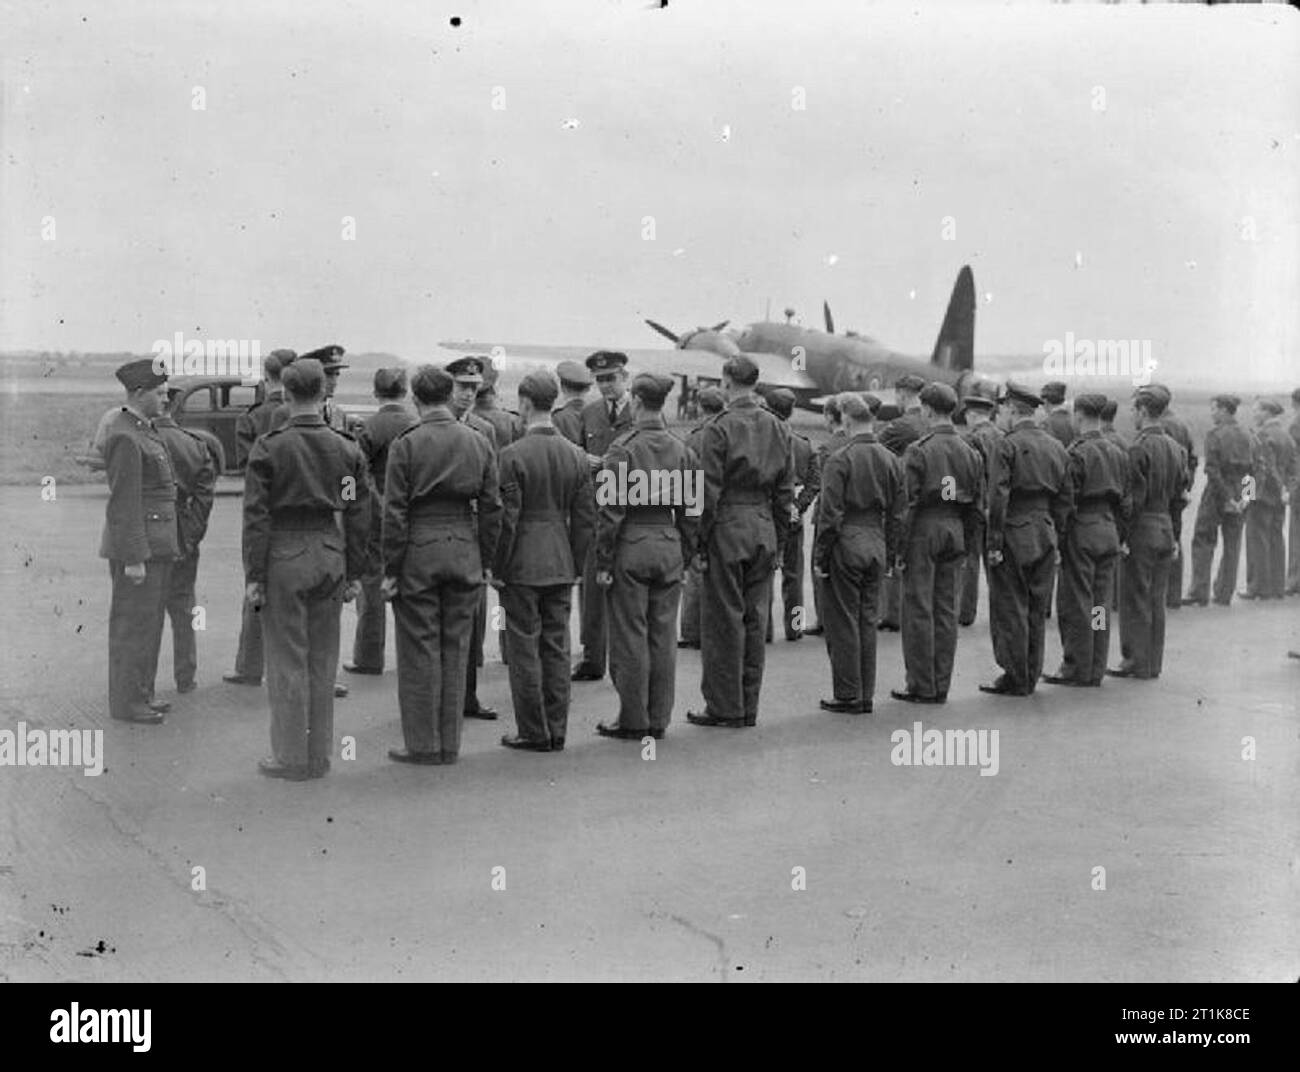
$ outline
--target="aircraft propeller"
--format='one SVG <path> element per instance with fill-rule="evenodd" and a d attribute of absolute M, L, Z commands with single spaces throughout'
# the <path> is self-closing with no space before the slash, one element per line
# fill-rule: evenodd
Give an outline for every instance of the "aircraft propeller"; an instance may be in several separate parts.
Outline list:
<path fill-rule="evenodd" d="M 646 318 L 644 322 L 654 331 L 671 341 L 676 345 L 680 345 L 682 337 L 655 321 Z M 728 318 L 708 328 L 700 327 L 690 334 L 706 330 L 716 332 L 723 330 L 730 323 Z"/>
<path fill-rule="evenodd" d="M 824 300 L 823 307 L 825 326 L 827 334 L 834 335 L 835 333 L 834 322 L 828 302 Z"/>

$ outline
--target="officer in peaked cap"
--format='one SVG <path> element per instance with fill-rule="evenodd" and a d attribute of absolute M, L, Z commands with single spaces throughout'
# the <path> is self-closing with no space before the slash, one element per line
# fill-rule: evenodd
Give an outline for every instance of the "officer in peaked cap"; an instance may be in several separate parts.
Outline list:
<path fill-rule="evenodd" d="M 176 484 L 169 452 L 153 421 L 164 411 L 167 377 L 149 357 L 126 363 L 116 370 L 116 376 L 126 391 L 126 402 L 105 427 L 104 454 L 110 495 L 99 555 L 109 560 L 112 589 L 109 628 L 109 707 L 113 719 L 150 724 L 160 723 L 169 705 L 152 699 L 172 564 L 179 552 L 176 513 Z"/>
<path fill-rule="evenodd" d="M 798 509 L 799 495 L 810 479 L 815 453 L 811 441 L 792 426 L 788 425 L 795 468 L 794 477 L 796 501 L 796 512 L 791 518 L 790 529 L 781 566 L 781 591 L 783 606 L 784 632 L 787 641 L 801 640 L 803 624 L 809 617 L 804 607 L 804 512 Z M 777 388 L 767 393 L 768 408 L 783 421 L 788 422 L 796 402 L 795 393 L 786 388 Z M 768 610 L 767 641 L 771 641 L 773 633 L 771 608 Z M 773 590 L 773 603 L 775 598 L 775 584 Z"/>
<path fill-rule="evenodd" d="M 973 447 L 981 457 L 986 493 L 989 479 L 991 462 L 1003 433 L 994 420 L 995 401 L 983 395 L 971 394 L 963 397 L 962 404 L 966 419 L 961 431 L 967 443 Z M 985 527 L 982 523 L 970 535 L 970 543 L 959 576 L 958 624 L 964 626 L 972 625 L 977 615 L 979 595 L 979 578 L 984 565 Z"/>
<path fill-rule="evenodd" d="M 627 354 L 615 351 L 596 351 L 585 360 L 586 367 L 593 375 L 601 396 L 587 404 L 582 411 L 582 445 L 594 470 L 599 470 L 605 454 L 616 437 L 632 427 L 633 420 L 627 388 Z M 594 542 L 584 567 L 581 606 L 581 634 L 582 655 L 571 676 L 574 681 L 595 681 L 604 677 L 607 659 L 606 591 L 595 583 L 595 549 Z"/>
<path fill-rule="evenodd" d="M 578 445 L 582 446 L 582 413 L 586 403 L 586 394 L 593 382 L 591 373 L 584 364 L 570 359 L 559 363 L 556 370 L 561 392 L 561 402 L 552 413 L 552 423 L 565 438 Z"/>
<path fill-rule="evenodd" d="M 348 420 L 338 405 L 333 400 L 341 371 L 349 367 L 343 360 L 344 348 L 336 343 L 302 354 L 300 360 L 313 359 L 319 362 L 325 375 L 324 399 L 322 405 L 322 414 L 326 424 L 338 431 L 351 431 Z"/>

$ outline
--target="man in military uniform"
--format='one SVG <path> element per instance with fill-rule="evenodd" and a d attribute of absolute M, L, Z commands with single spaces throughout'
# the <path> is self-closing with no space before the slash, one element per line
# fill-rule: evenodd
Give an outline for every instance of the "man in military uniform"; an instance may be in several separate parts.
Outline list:
<path fill-rule="evenodd" d="M 165 609 L 171 623 L 173 643 L 173 671 L 177 692 L 182 694 L 194 691 L 197 659 L 193 614 L 200 543 L 206 533 L 215 493 L 216 465 L 207 444 L 203 438 L 177 425 L 169 412 L 175 393 L 169 395 L 169 406 L 153 423 L 167 448 L 177 486 L 176 510 L 178 554 L 172 565 L 170 581 L 165 598 Z"/>
<path fill-rule="evenodd" d="M 300 359 L 309 358 L 319 361 L 325 374 L 325 385 L 321 408 L 322 418 L 327 426 L 336 430 L 352 433 L 356 430 L 357 422 L 348 416 L 334 399 L 341 373 L 350 366 L 342 360 L 346 350 L 341 345 L 331 344 L 303 355 Z"/>
<path fill-rule="evenodd" d="M 1212 428 L 1207 432 L 1204 452 L 1206 479 L 1195 522 L 1192 550 L 1192 580 L 1183 605 L 1207 606 L 1210 598 L 1210 573 L 1220 529 L 1223 536 L 1223 554 L 1214 584 L 1213 598 L 1217 604 L 1229 606 L 1235 590 L 1239 562 L 1243 514 L 1248 492 L 1247 481 L 1253 478 L 1257 452 L 1249 432 L 1238 425 L 1235 415 L 1241 400 L 1236 395 L 1220 394 L 1211 399 Z"/>
<path fill-rule="evenodd" d="M 824 580 L 819 613 L 824 615 L 826 641 L 832 679 L 832 699 L 819 701 L 822 709 L 838 713 L 859 714 L 872 713 L 876 676 L 876 616 L 880 582 L 888 562 L 894 559 L 906 498 L 900 461 L 876 440 L 873 421 L 882 403 L 872 394 L 844 393 L 833 399 L 845 435 L 840 448 L 829 453 L 821 467 L 813 555 L 814 577 Z"/>
<path fill-rule="evenodd" d="M 694 554 L 687 561 L 682 588 L 680 637 L 677 647 L 699 649 L 702 608 L 701 596 L 703 583 L 702 575 L 697 571 Z M 696 399 L 701 417 L 700 422 L 688 434 L 685 441 L 697 461 L 700 457 L 704 424 L 725 408 L 726 398 L 718 387 L 708 386 L 699 390 Z"/>
<path fill-rule="evenodd" d="M 1300 594 L 1300 387 L 1291 393 L 1292 420 L 1288 430 L 1292 439 L 1297 459 L 1289 492 L 1290 507 L 1289 512 L 1287 574 L 1285 589 L 1287 595 Z"/>
<path fill-rule="evenodd" d="M 295 780 L 322 776 L 328 771 L 333 744 L 334 680 L 338 662 L 341 604 L 354 598 L 368 569 L 370 490 L 364 455 L 351 437 L 327 426 L 320 411 L 326 377 L 319 360 L 299 358 L 282 376 L 289 403 L 289 422 L 256 440 L 249 456 L 244 490 L 243 551 L 248 600 L 262 606 L 271 719 L 272 757 L 259 763 L 259 770 L 267 776 Z"/>
<path fill-rule="evenodd" d="M 1063 652 L 1062 663 L 1056 673 L 1042 676 L 1048 684 L 1098 688 L 1106 671 L 1110 637 L 1115 565 L 1120 557 L 1121 533 L 1125 531 L 1131 506 L 1128 455 L 1122 447 L 1101 435 L 1101 414 L 1107 401 L 1104 395 L 1089 393 L 1076 396 L 1074 403 L 1078 434 L 1069 447 L 1067 472 L 1073 507 L 1060 540 L 1061 565 L 1058 586 L 1059 627 Z"/>
<path fill-rule="evenodd" d="M 955 391 L 944 383 L 930 383 L 919 395 L 928 431 L 908 447 L 903 456 L 904 483 L 907 505 L 897 550 L 896 571 L 903 572 L 903 648 L 907 678 L 904 690 L 890 690 L 894 699 L 923 704 L 945 703 L 948 695 L 957 641 L 957 573 L 968 547 L 968 535 L 978 530 L 984 505 L 984 468 L 981 456 L 958 435 L 950 417 L 959 403 Z"/>
<path fill-rule="evenodd" d="M 1044 404 L 1043 427 L 1064 446 L 1068 448 L 1075 437 L 1075 426 L 1069 409 L 1065 406 L 1066 386 L 1063 382 L 1053 381 L 1045 384 L 1039 392 Z"/>
<path fill-rule="evenodd" d="M 103 449 L 110 492 L 99 555 L 108 560 L 112 589 L 109 628 L 109 707 L 113 719 L 148 724 L 159 724 L 170 705 L 152 698 L 172 564 L 178 553 L 174 475 L 168 451 L 153 423 L 166 402 L 166 374 L 155 369 L 153 359 L 145 358 L 123 364 L 114 373 L 127 392 L 125 404 L 107 426 Z"/>
<path fill-rule="evenodd" d="M 384 561 L 383 595 L 393 600 L 397 651 L 398 695 L 405 748 L 388 751 L 394 762 L 444 766 L 457 761 L 467 694 L 467 672 L 471 664 L 472 627 L 483 583 L 488 582 L 501 524 L 497 463 L 491 442 L 455 416 L 449 405 L 455 389 L 452 372 L 424 365 L 413 375 L 412 386 L 420 420 L 395 438 L 389 448 L 381 542 Z"/>
<path fill-rule="evenodd" d="M 505 638 L 516 733 L 502 738 L 503 746 L 530 751 L 562 751 L 565 745 L 570 699 L 570 617 L 573 585 L 577 583 L 594 534 L 595 504 L 590 465 L 584 451 L 560 433 L 550 418 L 558 394 L 555 380 L 547 373 L 537 372 L 526 375 L 517 390 L 526 434 L 502 450 L 500 457 L 502 524 L 493 573 L 505 613 Z"/>
<path fill-rule="evenodd" d="M 256 438 L 286 423 L 288 412 L 281 380 L 282 374 L 296 359 L 295 351 L 288 349 L 277 349 L 270 352 L 263 363 L 263 398 L 238 417 L 235 434 L 237 466 L 246 468 L 248 455 Z M 234 684 L 261 686 L 264 663 L 264 647 L 261 611 L 244 598 L 241 613 L 241 623 L 234 672 L 223 674 L 223 681 Z"/>
<path fill-rule="evenodd" d="M 694 556 L 696 522 L 703 492 L 696 458 L 684 443 L 668 431 L 661 409 L 674 383 L 670 377 L 644 373 L 635 378 L 630 389 L 633 428 L 617 437 L 608 449 L 602 474 L 616 478 L 626 472 L 626 495 L 599 490 L 595 581 L 607 590 L 610 672 L 621 703 L 616 721 L 597 724 L 597 732 L 606 737 L 639 740 L 648 734 L 657 739 L 664 735 L 673 709 L 676 672 L 675 634 L 684 562 Z M 638 495 L 638 482 L 644 481 L 648 495 Z"/>
<path fill-rule="evenodd" d="M 919 394 L 927 382 L 916 374 L 905 374 L 895 382 L 895 394 L 901 414 L 892 419 L 880 418 L 879 441 L 901 458 L 908 446 L 925 434 L 928 428 L 920 409 Z M 902 579 L 890 562 L 882 584 L 882 609 L 878 629 L 896 632 L 900 630 Z"/>
<path fill-rule="evenodd" d="M 498 374 L 489 361 L 484 371 L 486 377 L 477 390 L 473 411 L 476 416 L 488 422 L 493 426 L 498 452 L 524 434 L 520 415 L 502 409 L 498 406 L 495 382 Z"/>
<path fill-rule="evenodd" d="M 787 424 L 793 453 L 796 506 L 795 514 L 790 521 L 790 528 L 781 565 L 782 582 L 781 587 L 785 640 L 796 641 L 802 638 L 804 624 L 808 617 L 804 605 L 804 513 L 798 509 L 799 496 L 813 474 L 814 449 L 809 439 L 788 424 L 796 399 L 793 392 L 782 387 L 770 392 L 767 397 L 768 409 Z M 772 639 L 772 612 L 769 606 L 767 629 L 767 641 Z"/>
<path fill-rule="evenodd" d="M 473 412 L 478 390 L 482 384 L 489 363 L 486 357 L 467 355 L 445 365 L 445 370 L 453 377 L 453 387 L 450 399 L 450 411 L 453 418 L 480 434 L 487 442 L 495 459 L 500 451 L 495 429 L 491 423 Z M 464 717 L 485 720 L 497 720 L 498 714 L 495 709 L 484 706 L 477 697 L 478 668 L 484 665 L 483 651 L 487 619 L 487 585 L 480 585 L 477 594 L 477 604 L 473 620 L 466 677 Z"/>
<path fill-rule="evenodd" d="M 556 370 L 560 385 L 562 402 L 551 414 L 551 422 L 561 435 L 578 446 L 583 446 L 583 428 L 582 413 L 586 403 L 586 393 L 593 382 L 590 371 L 580 362 L 568 360 L 559 363 Z"/>
<path fill-rule="evenodd" d="M 1056 566 L 1058 538 L 1071 508 L 1071 490 L 1067 478 L 1068 456 L 1064 446 L 1032 418 L 1042 399 L 1023 387 L 1008 382 L 1002 408 L 1010 425 L 999 445 L 991 475 L 987 533 L 988 577 L 990 593 L 990 627 L 996 660 L 1003 672 L 992 684 L 978 686 L 984 692 L 1020 696 L 1032 694 L 1042 671 L 1046 618 Z"/>
<path fill-rule="evenodd" d="M 1128 439 L 1121 433 L 1116 430 L 1114 424 L 1118 410 L 1118 400 L 1108 398 L 1101 412 L 1101 433 L 1103 437 L 1117 444 L 1127 451 L 1129 444 Z"/>
<path fill-rule="evenodd" d="M 1190 500 L 1185 496 L 1173 504 L 1172 518 L 1174 538 L 1179 550 L 1171 563 L 1166 600 L 1166 609 L 1174 609 L 1181 607 L 1183 590 L 1183 555 L 1181 542 L 1184 511 Z M 1184 420 L 1170 409 L 1166 409 L 1160 420 L 1165 432 L 1185 451 L 1188 461 L 1189 477 L 1188 490 L 1194 482 L 1199 461 L 1196 454 L 1190 429 Z"/>
<path fill-rule="evenodd" d="M 1283 421 L 1281 404 L 1269 399 L 1258 399 L 1255 406 L 1257 453 L 1256 493 L 1246 510 L 1247 591 L 1240 595 L 1249 599 L 1282 599 L 1285 591 L 1286 553 L 1284 532 L 1287 492 L 1295 480 L 1296 447 Z"/>
<path fill-rule="evenodd" d="M 802 515 L 819 496 L 823 469 L 830 456 L 847 444 L 849 437 L 840 404 L 841 394 L 824 399 L 823 416 L 829 438 L 817 447 L 811 463 L 807 481 L 796 496 L 795 509 Z M 817 618 L 816 624 L 804 627 L 804 634 L 810 636 L 825 636 L 823 609 L 828 576 L 814 570 L 812 576 L 813 603 Z M 896 419 L 901 413 L 897 408 L 881 404 L 874 413 L 874 427 L 880 427 L 889 419 Z M 877 585 L 876 602 L 873 610 L 878 610 L 880 603 L 880 593 Z M 892 416 L 886 417 L 887 408 L 893 410 Z M 886 571 L 893 559 L 888 559 L 885 567 Z"/>
<path fill-rule="evenodd" d="M 1165 599 L 1170 565 L 1178 550 L 1173 537 L 1172 506 L 1186 492 L 1189 480 L 1187 454 L 1165 431 L 1159 420 L 1169 402 L 1170 392 L 1163 385 L 1151 384 L 1139 388 L 1134 397 L 1134 419 L 1138 431 L 1129 451 L 1132 507 L 1127 534 L 1128 556 L 1123 575 L 1120 622 L 1123 659 L 1119 668 L 1106 671 L 1113 676 L 1141 679 L 1157 679 L 1162 669 L 1165 629 Z"/>
<path fill-rule="evenodd" d="M 582 445 L 594 470 L 598 470 L 610 445 L 619 434 L 631 428 L 633 421 L 627 393 L 627 356 L 621 352 L 598 351 L 587 358 L 586 365 L 593 375 L 601 396 L 586 405 L 582 412 Z M 584 567 L 580 635 L 583 650 L 581 659 L 571 674 L 574 681 L 593 681 L 603 679 L 607 658 L 607 599 L 605 590 L 595 583 L 595 553 L 593 544 Z"/>
<path fill-rule="evenodd" d="M 723 387 L 729 401 L 726 410 L 704 426 L 701 461 L 704 477 L 704 505 L 700 523 L 699 545 L 703 550 L 702 687 L 706 710 L 699 714 L 688 712 L 688 721 L 701 726 L 755 726 L 765 658 L 764 635 L 774 569 L 781 560 L 793 500 L 793 463 L 786 424 L 759 406 L 754 390 L 759 368 L 750 358 L 740 355 L 728 359 L 723 367 Z"/>
<path fill-rule="evenodd" d="M 371 484 L 370 573 L 363 579 L 357 599 L 357 622 L 351 663 L 344 663 L 344 670 L 353 674 L 378 675 L 383 674 L 386 642 L 387 609 L 381 593 L 383 563 L 380 551 L 386 467 L 391 443 L 397 436 L 418 422 L 404 403 L 407 392 L 407 374 L 404 368 L 380 368 L 374 373 L 373 394 L 380 408 L 357 429 L 356 439 L 366 458 Z"/>
<path fill-rule="evenodd" d="M 962 400 L 966 421 L 964 439 L 977 451 L 981 459 L 984 486 L 987 490 L 990 479 L 990 467 L 1003 434 L 994 420 L 995 401 L 982 395 L 967 395 Z M 984 567 L 985 519 L 981 517 L 980 522 L 969 535 L 971 539 L 958 576 L 959 595 L 958 624 L 965 627 L 974 623 L 978 608 L 980 574 Z"/>

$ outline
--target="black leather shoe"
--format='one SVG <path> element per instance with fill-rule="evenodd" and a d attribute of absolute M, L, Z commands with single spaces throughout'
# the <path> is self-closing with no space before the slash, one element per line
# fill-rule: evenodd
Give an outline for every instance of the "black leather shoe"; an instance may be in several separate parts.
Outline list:
<path fill-rule="evenodd" d="M 655 740 L 663 740 L 667 729 L 662 728 L 655 728 L 651 727 L 644 732 Z"/>
<path fill-rule="evenodd" d="M 1045 683 L 1061 686 L 1072 687 L 1087 687 L 1089 683 L 1070 677 L 1064 676 L 1057 674 L 1043 674 L 1041 680 Z"/>
<path fill-rule="evenodd" d="M 579 664 L 573 671 L 571 677 L 571 681 L 594 681 L 601 680 L 604 676 L 603 672 L 585 664 Z"/>
<path fill-rule="evenodd" d="M 825 629 L 823 625 L 819 624 L 804 629 L 803 634 L 807 636 L 821 636 L 825 634 Z"/>
<path fill-rule="evenodd" d="M 419 765 L 441 765 L 443 761 L 441 752 L 416 752 L 410 751 L 405 748 L 388 749 L 388 757 L 395 762 Z"/>
<path fill-rule="evenodd" d="M 564 751 L 565 746 L 565 737 L 554 737 L 551 742 L 550 750 L 554 752 Z"/>
<path fill-rule="evenodd" d="M 382 675 L 383 671 L 382 667 L 378 668 L 364 667 L 358 666 L 354 664 L 344 664 L 343 669 L 348 673 L 360 675 L 372 675 L 377 676 Z"/>
<path fill-rule="evenodd" d="M 349 687 L 346 685 L 336 681 L 333 686 L 334 698 L 346 698 L 349 694 Z"/>
<path fill-rule="evenodd" d="M 683 639 L 679 639 L 676 646 L 680 649 L 700 649 L 701 644 L 697 641 L 691 641 Z"/>
<path fill-rule="evenodd" d="M 116 720 L 147 725 L 156 725 L 164 722 L 164 715 L 153 710 L 144 703 L 131 704 L 123 714 L 113 713 L 112 718 Z"/>
<path fill-rule="evenodd" d="M 1184 597 L 1181 602 L 1183 606 L 1196 605 L 1194 606 L 1204 607 L 1208 606 L 1208 599 L 1202 599 L 1190 597 Z"/>
<path fill-rule="evenodd" d="M 878 631 L 885 632 L 894 632 L 896 633 L 901 631 L 901 626 L 893 624 L 881 622 L 877 626 Z"/>
<path fill-rule="evenodd" d="M 517 735 L 513 736 L 502 736 L 500 743 L 507 748 L 537 752 L 548 752 L 552 750 L 551 742 L 544 741 L 534 741 Z"/>
<path fill-rule="evenodd" d="M 784 639 L 788 642 L 795 642 L 801 640 L 804 634 L 800 631 L 787 634 Z"/>
<path fill-rule="evenodd" d="M 227 683 L 257 687 L 261 686 L 262 682 L 261 677 L 253 677 L 236 673 L 226 673 L 222 675 L 222 680 Z"/>
<path fill-rule="evenodd" d="M 686 717 L 688 722 L 695 725 L 711 727 L 740 728 L 746 724 L 743 719 L 724 719 L 705 713 L 698 714 L 688 711 Z"/>
<path fill-rule="evenodd" d="M 171 703 L 167 701 L 151 700 L 146 703 L 153 712 L 160 714 L 165 714 L 171 711 Z"/>
<path fill-rule="evenodd" d="M 1214 604 L 1218 606 L 1224 606 L 1226 607 L 1231 605 L 1231 599 L 1221 599 L 1215 598 L 1213 601 Z"/>
<path fill-rule="evenodd" d="M 444 751 L 440 753 L 441 765 L 454 765 L 458 763 L 458 753 L 452 752 Z"/>
<path fill-rule="evenodd" d="M 1263 598 L 1258 593 L 1244 592 L 1237 592 L 1237 598 L 1239 599 L 1251 601 Z"/>
<path fill-rule="evenodd" d="M 649 730 L 635 730 L 623 727 L 618 724 L 597 723 L 595 732 L 604 737 L 625 740 L 640 740 L 645 736 L 649 736 Z"/>
<path fill-rule="evenodd" d="M 756 717 L 754 718 L 746 718 L 742 720 L 741 725 L 746 728 L 755 727 L 756 725 Z"/>
<path fill-rule="evenodd" d="M 1024 688 L 1016 686 L 1007 679 L 1005 675 L 1001 675 L 991 684 L 982 684 L 978 686 L 980 691 L 997 695 L 1026 696 L 1030 693 Z"/>
<path fill-rule="evenodd" d="M 1139 672 L 1130 667 L 1121 666 L 1117 668 L 1107 668 L 1107 675 L 1120 678 L 1129 678 L 1137 680 L 1146 680 L 1151 679 L 1156 676 L 1149 673 Z"/>
<path fill-rule="evenodd" d="M 197 684 L 193 681 L 182 683 L 177 683 L 176 690 L 178 694 L 187 694 L 196 690 Z"/>
<path fill-rule="evenodd" d="M 941 702 L 937 696 L 927 697 L 909 690 L 901 690 L 891 689 L 890 694 L 892 698 L 905 702 L 919 704 L 937 704 Z"/>
<path fill-rule="evenodd" d="M 865 704 L 857 700 L 832 700 L 820 699 L 819 706 L 823 710 L 835 713 L 858 714 L 872 712 L 870 703 Z"/>
<path fill-rule="evenodd" d="M 484 706 L 480 704 L 472 708 L 466 707 L 463 713 L 463 717 L 471 719 L 487 720 L 489 721 L 498 719 L 498 712 L 494 709 Z"/>
<path fill-rule="evenodd" d="M 305 766 L 290 765 L 282 764 L 273 759 L 263 759 L 258 762 L 258 770 L 263 776 L 293 781 L 301 781 L 306 780 L 310 777 L 309 768 Z"/>

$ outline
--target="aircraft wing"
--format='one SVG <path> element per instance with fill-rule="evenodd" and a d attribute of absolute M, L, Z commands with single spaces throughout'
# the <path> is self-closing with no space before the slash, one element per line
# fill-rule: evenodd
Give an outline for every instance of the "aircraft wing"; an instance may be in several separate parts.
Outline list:
<path fill-rule="evenodd" d="M 650 371 L 673 375 L 719 379 L 725 357 L 710 350 L 651 348 L 622 349 L 628 355 L 630 372 Z M 439 343 L 442 348 L 464 354 L 483 354 L 497 357 L 499 368 L 508 367 L 512 360 L 524 364 L 551 367 L 563 360 L 583 361 L 599 347 L 495 343 L 479 341 L 450 341 Z M 746 353 L 759 367 L 759 382 L 772 387 L 787 387 L 797 391 L 818 390 L 816 383 L 807 373 L 796 371 L 787 358 L 765 353 Z"/>

